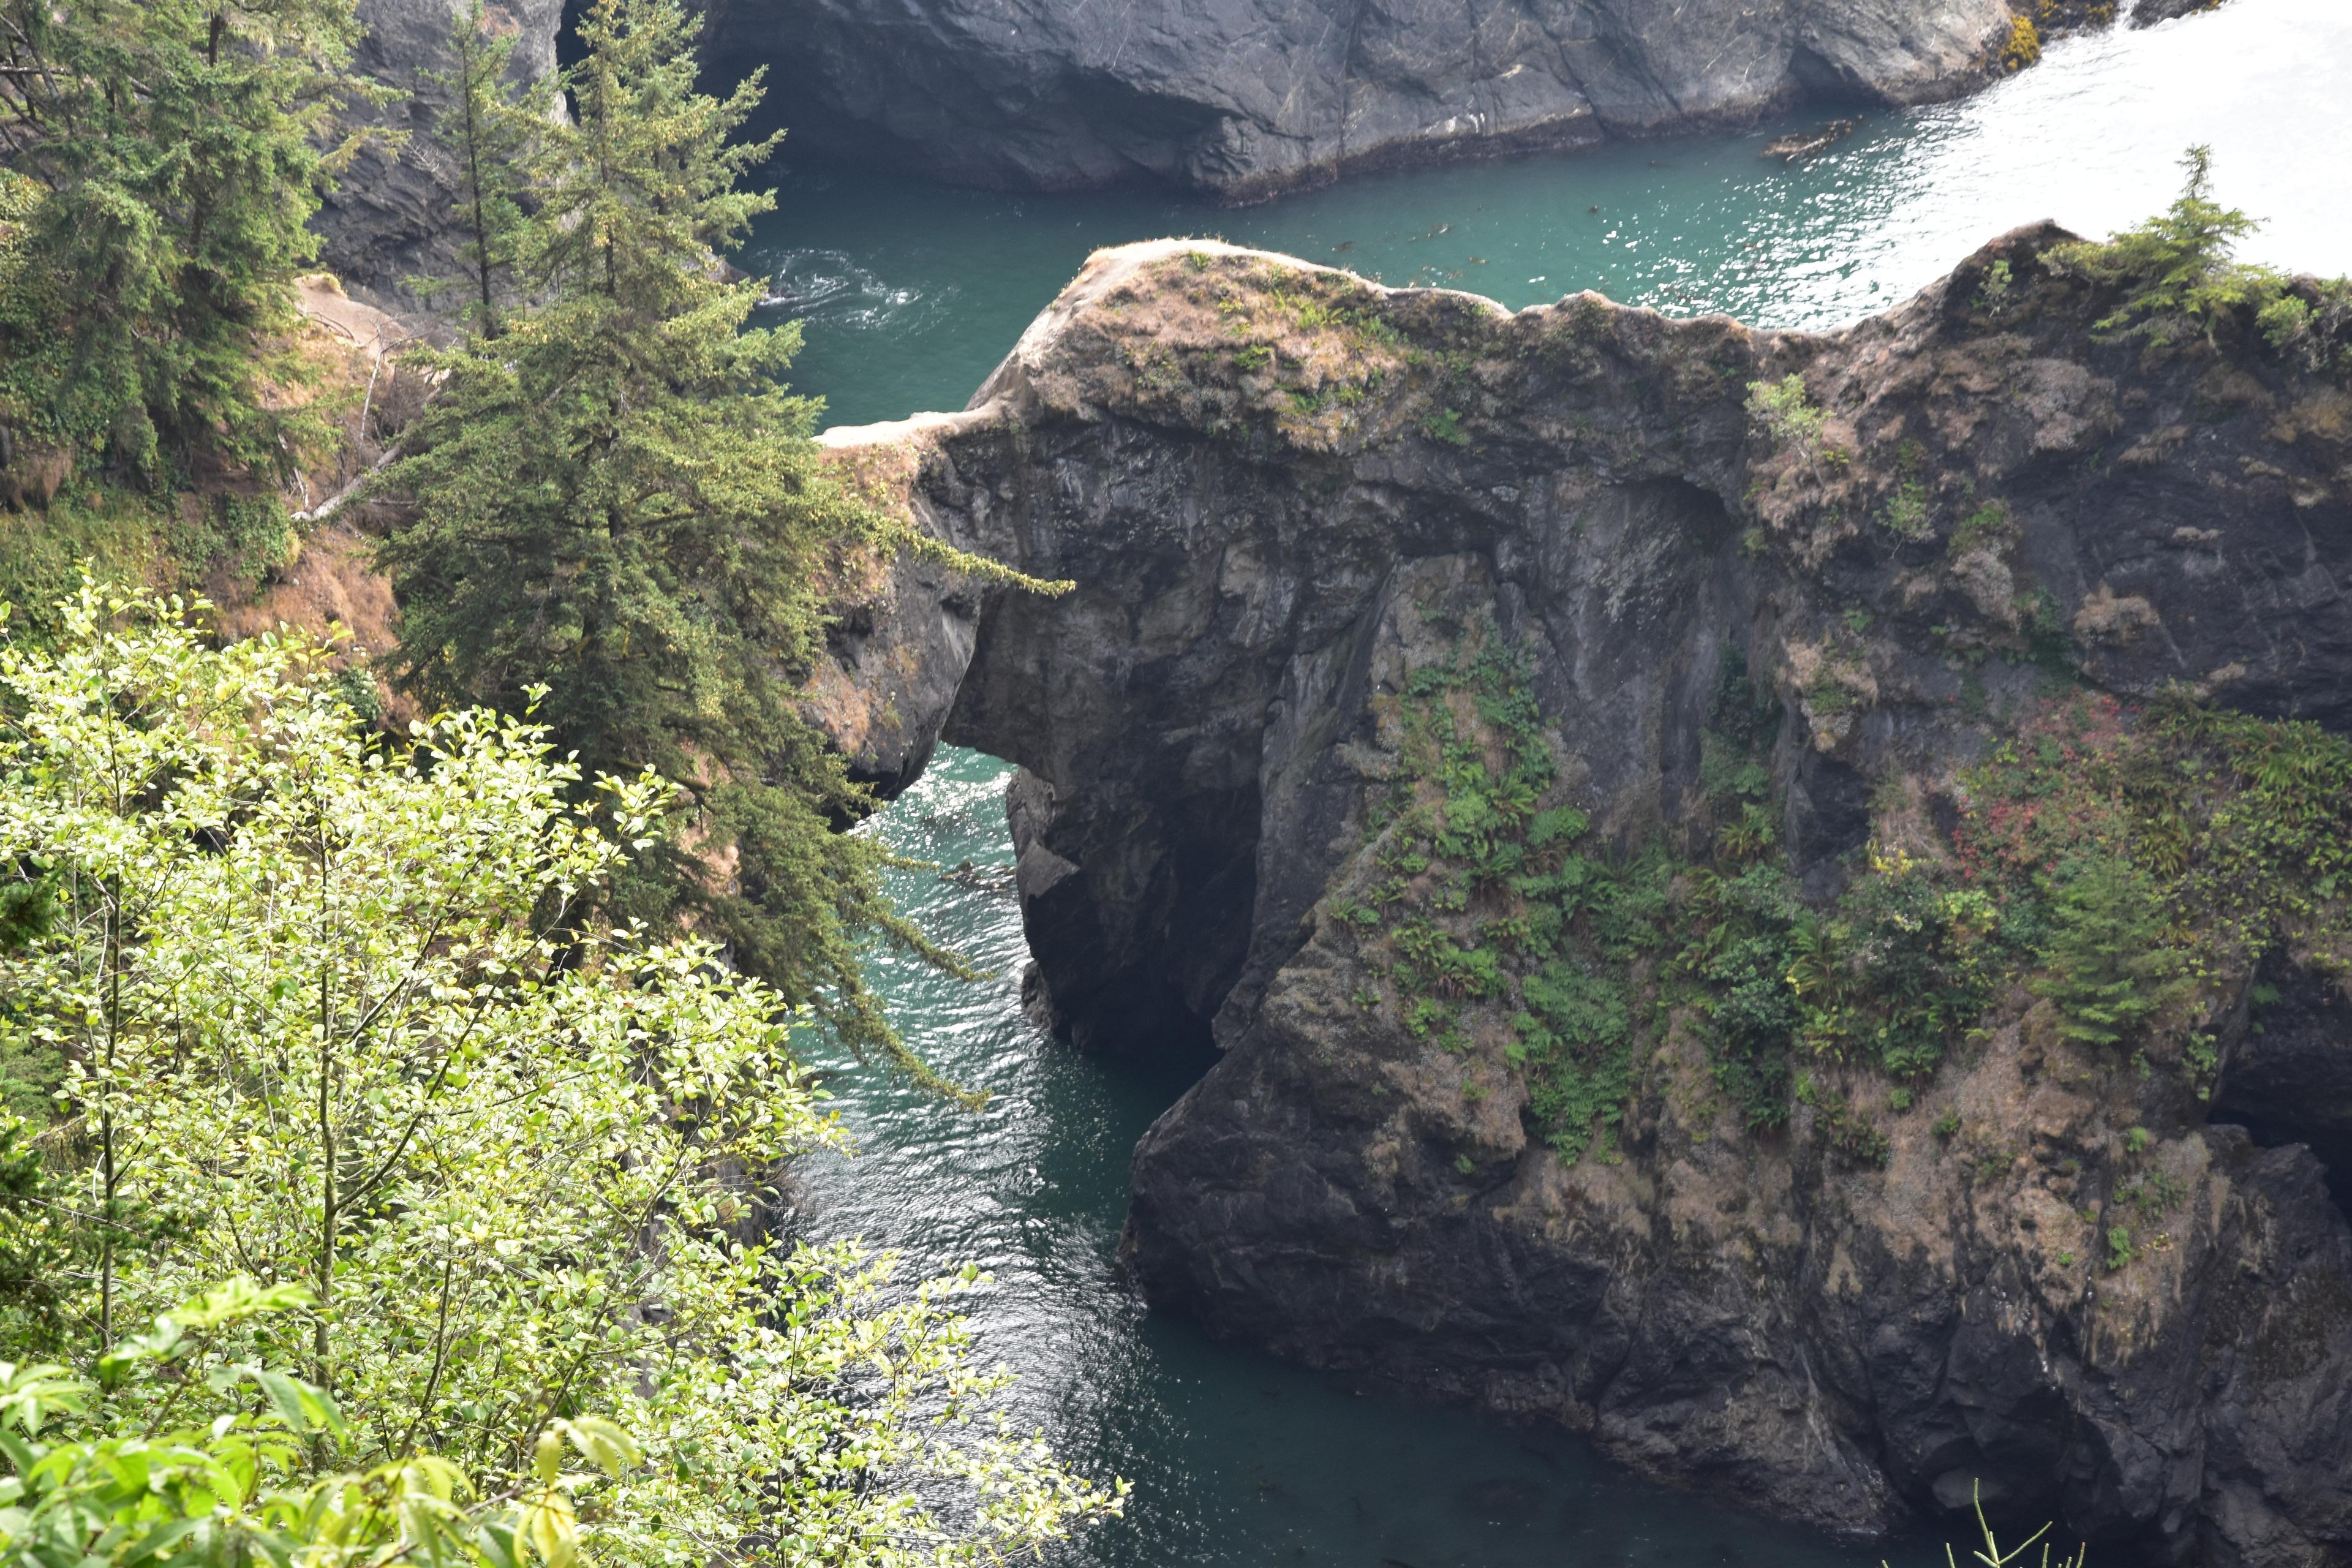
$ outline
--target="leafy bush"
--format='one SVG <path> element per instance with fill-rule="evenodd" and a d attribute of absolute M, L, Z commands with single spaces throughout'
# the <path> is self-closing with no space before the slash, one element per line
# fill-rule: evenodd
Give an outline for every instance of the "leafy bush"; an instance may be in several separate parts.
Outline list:
<path fill-rule="evenodd" d="M 58 1365 L 0 1366 L 0 1562 L 33 1568 L 230 1567 L 252 1563 L 395 1562 L 411 1559 L 465 1568 L 567 1568 L 602 1531 L 583 1523 L 643 1458 L 625 1432 L 594 1415 L 552 1416 L 533 1442 L 530 1474 L 501 1489 L 481 1486 L 457 1462 L 429 1453 L 407 1453 L 364 1472 L 312 1473 L 311 1450 L 349 1442 L 350 1427 L 333 1399 L 282 1367 L 225 1356 L 222 1340 L 315 1305 L 302 1287 L 233 1280 L 186 1302 L 100 1355 L 87 1379 Z M 209 1421 L 166 1425 L 174 1390 L 194 1383 L 238 1395 L 239 1409 Z M 592 1472 L 565 1472 L 567 1449 L 595 1467 Z"/>
<path fill-rule="evenodd" d="M 2012 16 L 2010 36 L 2003 45 L 2000 57 L 2003 67 L 2011 73 L 2037 64 L 2042 51 L 2042 43 L 2038 28 L 2030 16 L 2020 14 Z"/>
<path fill-rule="evenodd" d="M 1791 451 L 1810 462 L 1815 458 L 1826 422 L 1826 414 L 1811 403 L 1803 376 L 1792 373 L 1776 383 L 1759 381 L 1748 384 L 1747 411 L 1778 447 Z"/>
<path fill-rule="evenodd" d="M 208 1329 L 221 1365 L 295 1366 L 347 1419 L 304 1436 L 303 1473 L 383 1472 L 420 1452 L 462 1453 L 487 1493 L 530 1487 L 548 1416 L 601 1410 L 645 1437 L 653 1464 L 609 1482 L 596 1550 L 627 1562 L 797 1559 L 805 1542 L 876 1563 L 966 1559 L 1055 1537 L 1116 1501 L 984 1419 L 1002 1381 L 968 1364 L 969 1332 L 948 1305 L 978 1274 L 896 1289 L 888 1258 L 762 1240 L 763 1186 L 782 1159 L 838 1139 L 787 1047 L 796 1012 L 701 942 L 592 921 L 590 893 L 654 832 L 671 788 L 654 777 L 599 781 L 600 816 L 568 803 L 576 772 L 530 724 L 466 710 L 383 746 L 361 733 L 313 647 L 271 639 L 215 648 L 169 604 L 83 593 L 54 653 L 0 652 L 0 837 L 56 884 L 54 914 L 0 957 L 0 1040 L 63 1063 L 58 1118 L 38 1143 L 64 1186 L 52 1194 L 0 1161 L 0 1347 L 18 1361 L 86 1364 L 138 1324 L 239 1273 L 302 1286 L 307 1301 Z M 251 1407 L 241 1383 L 194 1375 L 103 1388 L 104 1434 L 236 1426 Z"/>

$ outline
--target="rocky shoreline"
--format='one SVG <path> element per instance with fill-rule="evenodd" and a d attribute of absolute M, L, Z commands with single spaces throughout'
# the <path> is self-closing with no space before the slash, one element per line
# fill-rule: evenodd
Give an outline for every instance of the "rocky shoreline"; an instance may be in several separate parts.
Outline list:
<path fill-rule="evenodd" d="M 935 0 L 892 7 L 866 0 L 698 0 L 714 74 L 768 73 L 770 114 L 790 132 L 794 152 L 899 166 L 937 180 L 1014 190 L 1067 190 L 1152 181 L 1248 204 L 1357 174 L 1581 149 L 1607 140 L 1723 132 L 1790 108 L 1915 104 L 1966 96 L 2031 60 L 2045 33 L 2112 25 L 2118 7 L 2107 0 L 2052 0 L 2027 15 L 2002 0 L 1834 0 L 1760 7 L 1717 0 L 1662 11 L 1613 4 L 1518 0 L 1480 12 L 1433 4 L 1324 0 L 1150 0 L 1125 8 Z M 454 0 L 361 0 L 361 70 L 400 94 L 386 109 L 353 111 L 402 137 L 366 147 L 318 217 L 325 264 L 370 303 L 415 310 L 408 280 L 455 273 L 451 157 L 434 139 Z M 509 76 L 520 87 L 554 69 L 562 0 L 494 0 L 485 13 L 493 30 L 515 40 Z M 2209 7 L 2219 0 L 2136 0 L 2135 25 Z"/>
<path fill-rule="evenodd" d="M 766 66 L 798 145 L 959 183 L 1009 189 L 1067 190 L 1147 179 L 1247 204 L 1358 173 L 1581 148 L 1605 140 L 1719 132 L 1797 106 L 1906 105 L 1964 96 L 2032 58 L 2042 29 L 2106 24 L 2118 8 L 2074 0 L 2012 12 L 2006 0 L 1849 1 L 1759 6 L 1714 0 L 1666 8 L 1536 0 L 1473 8 L 1419 0 L 1154 0 L 1118 8 L 939 0 L 889 6 L 872 0 L 710 0 L 710 53 L 722 67 Z M 2134 20 L 2152 20 L 2168 0 L 2141 0 Z"/>
<path fill-rule="evenodd" d="M 1061 601 L 991 594 L 904 568 L 839 638 L 834 721 L 870 775 L 903 782 L 937 736 L 1021 763 L 1010 802 L 1039 1007 L 1081 1046 L 1132 1051 L 1212 1033 L 1224 1055 L 1139 1147 L 1127 1255 L 1155 1301 L 1289 1355 L 1582 1430 L 1623 1462 L 1827 1529 L 1867 1536 L 1969 1504 L 2164 1563 L 2322 1564 L 2352 1551 L 2352 1240 L 2321 1160 L 2352 1125 L 2333 926 L 2206 953 L 2212 1032 L 2126 1058 L 2072 1037 L 2038 992 L 1989 992 L 1980 1025 L 1927 1068 L 1824 1059 L 1741 1100 L 1721 1030 L 1634 959 L 1622 1119 L 1565 1142 L 1515 1026 L 1471 1001 L 1412 1005 L 1391 942 L 1416 900 L 1398 817 L 1438 697 L 1499 763 L 1502 713 L 1544 746 L 1531 789 L 1608 866 L 1655 843 L 1725 842 L 1717 732 L 1733 662 L 1756 691 L 1756 852 L 1820 909 L 1891 865 L 1954 864 L 1981 812 L 1982 771 L 2061 690 L 2127 705 L 2194 699 L 2352 731 L 2352 396 L 2255 344 L 2147 349 L 2095 338 L 2095 289 L 2044 262 L 2063 236 L 2046 226 L 2007 235 L 1900 310 L 1831 335 L 1752 331 L 1723 319 L 1676 321 L 1585 295 L 1515 315 L 1465 294 L 1388 289 L 1288 259 L 1181 241 L 1100 252 L 963 413 L 826 436 L 840 459 L 950 541 L 1079 587 Z M 1793 377 L 1821 424 L 1794 448 L 1759 426 L 1752 388 Z M 1468 708 L 1473 654 L 1507 647 L 1525 664 Z M 1692 920 L 1689 877 L 1664 886 L 1662 926 Z"/>

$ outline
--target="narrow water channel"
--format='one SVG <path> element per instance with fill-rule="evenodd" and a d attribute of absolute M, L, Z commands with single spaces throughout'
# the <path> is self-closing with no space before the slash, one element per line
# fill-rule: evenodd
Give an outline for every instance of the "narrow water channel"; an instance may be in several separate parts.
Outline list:
<path fill-rule="evenodd" d="M 1126 1476 L 1136 1487 L 1124 1520 L 1096 1530 L 1055 1554 L 1063 1565 L 1315 1564 L 1365 1568 L 1927 1568 L 1926 1542 L 1891 1552 L 1853 1549 L 1636 1480 L 1559 1428 L 1503 1426 L 1213 1341 L 1189 1322 L 1146 1311 L 1115 1262 L 1132 1144 L 1205 1065 L 1173 1061 L 1156 1070 L 1081 1058 L 1031 1027 L 1018 1008 L 1019 967 L 1025 961 L 1002 799 L 1010 767 L 978 753 L 945 748 L 932 768 L 877 825 L 891 848 L 940 868 L 893 875 L 899 907 L 999 973 L 991 983 L 962 985 L 907 959 L 880 958 L 872 972 L 900 1027 L 944 1073 L 993 1096 L 985 1110 L 971 1114 L 885 1074 L 825 1057 L 856 1155 L 808 1160 L 796 1169 L 803 1225 L 826 1235 L 859 1235 L 903 1251 L 907 1279 L 970 1259 L 996 1280 L 973 1309 L 983 1359 L 1020 1374 L 1013 1406 L 1024 1428 L 1042 1427 L 1064 1459 L 1094 1477 Z"/>
<path fill-rule="evenodd" d="M 2231 0 L 2217 13 L 2055 45 L 2041 66 L 1962 104 L 1873 115 L 1831 154 L 1786 170 L 1757 155 L 1778 124 L 1747 136 L 1611 147 L 1589 154 L 1363 181 L 1241 212 L 1138 191 L 1044 198 L 946 190 L 866 174 L 788 173 L 782 209 L 760 227 L 746 265 L 773 275 L 808 335 L 796 379 L 845 425 L 959 406 L 1094 247 L 1166 233 L 1210 234 L 1329 261 L 1389 281 L 1465 287 L 1517 308 L 1589 287 L 1681 315 L 1721 309 L 1770 326 L 1835 326 L 1904 298 L 1999 230 L 2044 215 L 2096 234 L 2155 213 L 2176 193 L 2184 146 L 2211 143 L 2221 197 L 2265 221 L 2246 254 L 2300 270 L 2352 271 L 2352 12 L 2344 0 Z M 1922 1568 L 1943 1554 L 1924 1539 L 1886 1552 L 1855 1550 L 1636 1481 L 1561 1431 L 1495 1426 L 1212 1342 L 1189 1323 L 1147 1313 L 1115 1266 L 1129 1150 L 1205 1064 L 1119 1065 L 1078 1058 L 1030 1027 L 1016 1005 L 1023 948 L 1002 801 L 1004 764 L 952 750 L 876 826 L 895 848 L 942 868 L 895 874 L 900 907 L 1000 973 L 990 984 L 961 985 L 903 960 L 877 959 L 873 977 L 899 1026 L 942 1071 L 994 1097 L 977 1115 L 945 1105 L 877 1070 L 827 1059 L 857 1156 L 808 1162 L 799 1171 L 803 1225 L 902 1250 L 910 1274 L 974 1260 L 998 1280 L 976 1309 L 983 1353 L 1020 1373 L 1016 1409 L 1080 1469 L 1136 1482 L 1129 1516 L 1061 1552 L 1066 1564 L 1306 1563 L 1399 1568 L 1743 1564 L 1749 1568 Z"/>

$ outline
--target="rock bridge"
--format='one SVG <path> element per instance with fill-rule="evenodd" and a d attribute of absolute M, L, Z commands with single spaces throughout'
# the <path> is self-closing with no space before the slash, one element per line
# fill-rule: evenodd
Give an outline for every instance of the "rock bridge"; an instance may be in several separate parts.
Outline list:
<path fill-rule="evenodd" d="M 2352 1558 L 2352 1235 L 2326 1183 L 2352 1134 L 2352 1033 L 2323 954 L 2270 958 L 2277 1029 L 2225 1021 L 2217 1104 L 2043 1069 L 2043 1048 L 2014 1017 L 1935 1081 L 1940 1101 L 2016 1152 L 1996 1169 L 1950 1157 L 1923 1114 L 1891 1119 L 1876 1169 L 1822 1158 L 1811 1108 L 1762 1132 L 1726 1110 L 1688 1030 L 1649 1040 L 1615 1157 L 1565 1161 L 1531 1132 L 1526 1092 L 1488 1042 L 1442 1051 L 1378 1006 L 1339 910 L 1374 875 L 1373 818 L 1400 771 L 1400 693 L 1470 636 L 1518 650 L 1557 775 L 1603 844 L 1688 833 L 1727 647 L 1780 702 L 1769 762 L 1780 841 L 1809 896 L 1832 897 L 1896 793 L 1947 825 L 1998 713 L 2044 690 L 2054 664 L 2091 689 L 2138 699 L 2172 691 L 2352 731 L 2352 395 L 2271 355 L 2094 342 L 2085 289 L 2044 259 L 2064 235 L 2046 226 L 2006 235 L 1895 312 L 1826 336 L 1755 331 L 1722 318 L 1676 321 L 1586 295 L 1517 314 L 1461 293 L 1384 289 L 1324 268 L 1204 242 L 1163 241 L 1098 253 L 962 412 L 827 435 L 838 461 L 938 538 L 1076 588 L 1061 599 L 982 587 L 912 561 L 842 618 L 817 707 L 863 774 L 895 791 L 944 739 L 1020 764 L 1008 804 L 1041 1011 L 1079 1047 L 1139 1053 L 1212 1039 L 1223 1054 L 1138 1149 L 1128 1255 L 1155 1299 L 1286 1353 L 1586 1430 L 1612 1455 L 1785 1516 L 1861 1534 L 1965 1503 L 1977 1479 L 1999 1510 L 2169 1562 L 2335 1564 Z M 2116 1140 L 2144 1123 L 2187 1201 L 2163 1255 L 2108 1276 L 2052 1238 L 2121 1181 Z M 1793 421 L 1756 417 L 1751 385 L 1802 385 Z"/>

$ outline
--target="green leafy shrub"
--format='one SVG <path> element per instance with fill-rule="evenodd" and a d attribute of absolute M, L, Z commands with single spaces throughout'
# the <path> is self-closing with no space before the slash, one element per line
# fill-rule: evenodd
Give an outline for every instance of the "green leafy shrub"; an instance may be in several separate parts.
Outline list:
<path fill-rule="evenodd" d="M 2105 1266 L 2109 1272 L 2118 1271 L 2129 1265 L 2137 1256 L 2133 1245 L 2132 1234 L 2126 1226 L 2110 1226 L 2105 1236 L 2106 1248 Z"/>
<path fill-rule="evenodd" d="M 968 1363 L 969 1329 L 949 1307 L 978 1271 L 903 1289 L 855 1243 L 815 1247 L 758 1239 L 779 1163 L 839 1138 L 788 1046 L 803 1013 L 725 963 L 711 942 L 598 920 L 590 893 L 659 831 L 672 787 L 653 776 L 599 781 L 600 812 L 570 802 L 577 773 L 539 728 L 474 709 L 445 715 L 395 745 L 364 735 L 334 695 L 321 651 L 291 638 L 215 645 L 172 604 L 88 591 L 67 608 L 54 649 L 0 649 L 0 841 L 55 882 L 52 910 L 0 953 L 0 1042 L 60 1063 L 58 1117 L 33 1143 L 48 1166 L 0 1157 L 0 1352 L 17 1364 L 90 1365 L 219 1280 L 247 1273 L 302 1288 L 307 1304 L 212 1324 L 202 1362 L 162 1384 L 101 1384 L 95 1436 L 242 1428 L 251 1381 L 213 1373 L 292 1364 L 347 1420 L 307 1433 L 295 1462 L 308 1474 L 378 1473 L 418 1452 L 463 1452 L 487 1495 L 514 1499 L 531 1487 L 549 1415 L 601 1410 L 644 1436 L 653 1463 L 608 1482 L 596 1550 L 615 1561 L 800 1561 L 798 1541 L 856 1542 L 879 1564 L 970 1560 L 1051 1539 L 1117 1501 L 985 1420 L 1003 1381 Z"/>
<path fill-rule="evenodd" d="M 352 1430 L 333 1398 L 282 1366 L 222 1353 L 243 1330 L 266 1343 L 271 1319 L 312 1308 L 308 1291 L 289 1283 L 260 1288 L 240 1279 L 202 1293 L 101 1354 L 88 1378 L 59 1366 L 0 1364 L 1 1562 L 34 1568 L 229 1567 L 249 1563 L 415 1561 L 469 1568 L 569 1568 L 605 1531 L 590 1523 L 643 1456 L 625 1432 L 597 1415 L 552 1416 L 534 1441 L 529 1475 L 504 1487 L 482 1484 L 459 1463 L 433 1453 L 405 1453 L 366 1471 L 319 1470 L 311 1456 L 349 1443 Z M 195 1381 L 242 1395 L 243 1407 L 210 1421 L 169 1425 L 173 1388 Z M 567 1453 L 589 1462 L 592 1470 L 566 1472 Z"/>
<path fill-rule="evenodd" d="M 2022 531 L 2005 502 L 1995 500 L 1975 509 L 1956 526 L 1948 546 L 1948 554 L 1954 560 L 1981 548 L 1999 552 L 2016 543 Z"/>
<path fill-rule="evenodd" d="M 1756 381 L 1748 385 L 1747 412 L 1778 448 L 1791 451 L 1809 463 L 1815 460 L 1827 419 L 1824 412 L 1811 403 L 1803 376 L 1792 373 L 1778 382 Z"/>
<path fill-rule="evenodd" d="M 1978 308 L 1991 312 L 1996 312 L 2007 306 L 2013 285 L 2013 272 L 2011 263 L 2005 258 L 1997 258 L 1986 269 L 1975 298 Z"/>

